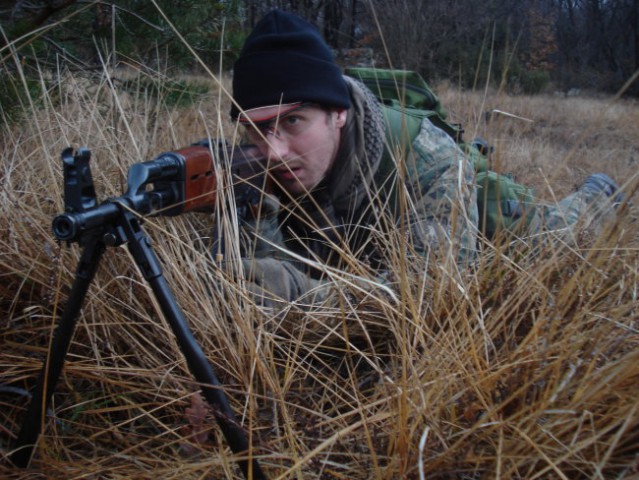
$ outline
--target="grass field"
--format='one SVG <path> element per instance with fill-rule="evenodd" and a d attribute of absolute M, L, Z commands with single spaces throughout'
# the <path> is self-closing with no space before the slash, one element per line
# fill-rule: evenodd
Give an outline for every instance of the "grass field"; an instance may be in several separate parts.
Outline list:
<path fill-rule="evenodd" d="M 603 171 L 620 180 L 627 194 L 617 219 L 595 234 L 578 235 L 576 245 L 556 244 L 537 253 L 485 246 L 474 269 L 461 270 L 448 263 L 401 264 L 398 238 L 385 238 L 400 287 L 394 297 L 381 293 L 349 292 L 335 304 L 302 309 L 293 304 L 276 313 L 256 307 L 232 278 L 211 259 L 207 247 L 213 223 L 210 215 L 190 214 L 175 218 L 149 218 L 144 225 L 163 264 L 165 275 L 196 337 L 219 376 L 239 420 L 248 433 L 256 456 L 269 478 L 384 479 L 636 478 L 639 472 L 639 228 L 636 207 L 639 165 L 639 103 L 626 99 L 553 96 L 510 96 L 497 91 L 467 92 L 442 83 L 436 88 L 453 121 L 464 122 L 467 137 L 482 135 L 495 145 L 494 166 L 533 186 L 544 201 L 553 202 L 574 190 L 592 172 Z M 124 92 L 118 73 L 90 78 L 67 76 L 24 105 L 22 121 L 2 131 L 0 177 L 0 336 L 0 475 L 4 478 L 147 478 L 152 479 L 241 478 L 235 460 L 202 398 L 168 327 L 125 248 L 109 249 L 90 289 L 44 429 L 29 470 L 13 469 L 8 461 L 29 398 L 24 393 L 34 385 L 57 319 L 64 307 L 79 255 L 79 247 L 58 244 L 50 231 L 52 216 L 64 210 L 60 153 L 67 145 L 92 148 L 92 168 L 99 199 L 123 194 L 128 166 L 207 136 L 233 138 L 233 127 L 228 121 L 229 102 L 211 79 L 196 79 L 211 86 L 208 94 L 188 107 L 166 107 L 143 88 Z"/>

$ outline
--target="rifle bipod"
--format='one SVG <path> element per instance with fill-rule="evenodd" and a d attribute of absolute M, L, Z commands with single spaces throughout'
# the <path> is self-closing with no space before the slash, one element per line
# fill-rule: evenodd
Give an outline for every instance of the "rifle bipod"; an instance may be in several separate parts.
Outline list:
<path fill-rule="evenodd" d="M 126 244 L 143 276 L 150 286 L 186 360 L 190 371 L 201 386 L 202 394 L 212 407 L 213 413 L 233 453 L 244 453 L 250 459 L 239 459 L 238 463 L 246 479 L 266 479 L 256 459 L 251 459 L 249 443 L 246 434 L 236 419 L 218 379 L 193 335 L 163 275 L 160 263 L 150 245 L 150 241 L 142 227 L 137 212 L 145 210 L 139 202 L 146 198 L 151 203 L 153 192 L 148 191 L 135 200 L 135 190 L 149 182 L 144 181 L 132 189 L 131 171 L 129 177 L 129 189 L 125 195 L 97 205 L 89 165 L 90 151 L 83 149 L 73 156 L 70 148 L 63 152 L 64 165 L 66 213 L 54 218 L 53 230 L 57 238 L 69 242 L 79 242 L 83 249 L 69 297 L 65 308 L 54 334 L 50 349 L 41 371 L 17 440 L 16 448 L 9 457 L 17 467 L 26 467 L 29 463 L 43 424 L 43 420 L 62 369 L 84 299 L 106 247 Z"/>

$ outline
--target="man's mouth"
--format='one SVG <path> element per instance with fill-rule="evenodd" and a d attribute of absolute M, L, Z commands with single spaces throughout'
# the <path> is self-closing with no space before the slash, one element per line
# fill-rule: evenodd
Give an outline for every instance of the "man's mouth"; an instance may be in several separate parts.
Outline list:
<path fill-rule="evenodd" d="M 297 167 L 289 166 L 280 167 L 273 169 L 271 173 L 276 177 L 281 180 L 292 180 L 297 178 L 301 168 Z"/>

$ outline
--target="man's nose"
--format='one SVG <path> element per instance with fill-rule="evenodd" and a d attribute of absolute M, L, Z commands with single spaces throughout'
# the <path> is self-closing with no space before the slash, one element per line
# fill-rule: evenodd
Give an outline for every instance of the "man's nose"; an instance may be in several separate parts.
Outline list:
<path fill-rule="evenodd" d="M 267 134 L 266 151 L 266 157 L 269 162 L 274 163 L 283 162 L 286 158 L 289 152 L 289 145 L 288 139 L 277 134 Z"/>

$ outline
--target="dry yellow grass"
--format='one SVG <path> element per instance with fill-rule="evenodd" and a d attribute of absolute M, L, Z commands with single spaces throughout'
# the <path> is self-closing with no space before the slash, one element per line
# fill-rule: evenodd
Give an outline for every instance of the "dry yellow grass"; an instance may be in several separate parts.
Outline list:
<path fill-rule="evenodd" d="M 164 264 L 166 276 L 196 336 L 214 366 L 269 478 L 381 478 L 630 478 L 638 473 L 639 419 L 639 259 L 636 211 L 628 204 L 617 221 L 596 238 L 581 238 L 579 247 L 546 249 L 534 257 L 517 250 L 507 257 L 501 249 L 485 248 L 475 269 L 460 271 L 450 265 L 402 264 L 400 239 L 387 237 L 389 261 L 401 283 L 398 299 L 352 292 L 335 305 L 301 310 L 292 305 L 277 317 L 254 306 L 224 271 L 212 262 L 206 246 L 212 223 L 208 216 L 193 214 L 173 219 L 149 219 L 145 225 Z M 170 331 L 150 299 L 150 293 L 124 249 L 109 249 L 88 296 L 44 432 L 29 470 L 20 471 L 7 463 L 28 400 L 18 392 L 33 385 L 73 278 L 79 249 L 57 244 L 49 230 L 52 217 L 63 210 L 60 151 L 68 145 L 92 147 L 93 171 L 99 198 L 122 193 L 127 166 L 206 136 L 233 132 L 225 122 L 228 100 L 215 94 L 188 110 L 172 110 L 113 90 L 106 74 L 90 81 L 69 76 L 45 96 L 41 108 L 25 108 L 24 122 L 2 132 L 0 272 L 0 306 L 3 318 L 0 343 L 1 453 L 0 475 L 6 478 L 239 478 L 236 463 L 209 412 L 202 423 L 192 415 L 202 406 L 194 383 Z M 639 108 L 635 102 L 588 98 L 526 97 L 464 92 L 442 85 L 438 91 L 454 118 L 495 143 L 501 168 L 535 185 L 543 198 L 567 194 L 591 171 L 606 171 L 625 183 L 629 195 L 637 191 Z M 534 123 L 502 117 L 486 125 L 482 112 L 497 109 L 531 119 Z M 327 329 L 334 319 L 343 320 L 337 330 Z M 295 329 L 275 328 L 283 320 Z"/>
<path fill-rule="evenodd" d="M 635 99 L 619 99 L 615 97 L 567 97 L 555 94 L 530 96 L 522 95 L 512 96 L 490 89 L 486 92 L 460 95 L 459 91 L 447 84 L 436 87 L 443 104 L 449 109 L 452 121 L 461 121 L 466 127 L 466 134 L 468 138 L 478 135 L 488 139 L 496 148 L 496 163 L 499 168 L 515 174 L 518 178 L 535 187 L 541 198 L 560 198 L 574 190 L 590 173 L 602 171 L 621 181 L 632 179 L 639 169 L 639 155 L 637 137 L 639 130 L 639 106 Z"/>

